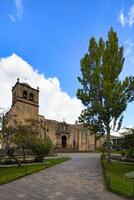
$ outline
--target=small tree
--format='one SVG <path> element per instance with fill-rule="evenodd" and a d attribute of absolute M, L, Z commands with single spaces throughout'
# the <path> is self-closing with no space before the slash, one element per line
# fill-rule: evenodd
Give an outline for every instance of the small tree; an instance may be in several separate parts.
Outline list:
<path fill-rule="evenodd" d="M 11 126 L 7 127 L 3 126 L 3 131 L 2 129 L 3 135 L 3 140 L 5 144 L 5 148 L 7 152 L 7 154 L 15 160 L 18 164 L 19 167 L 21 164 L 19 160 L 16 156 L 16 150 L 21 148 L 23 156 L 23 161 L 25 161 L 26 149 L 29 149 L 31 143 L 35 141 L 38 135 L 36 128 L 36 124 L 35 120 L 31 119 L 27 119 L 29 120 L 25 120 L 25 124 L 19 124 L 14 127 Z"/>
<path fill-rule="evenodd" d="M 78 89 L 77 93 L 77 97 L 81 100 L 85 107 L 81 114 L 80 118 L 80 122 L 85 123 L 90 128 L 97 126 L 100 132 L 106 132 L 107 136 L 107 147 L 108 159 L 110 162 L 110 135 L 111 129 L 115 130 L 119 130 L 121 126 L 123 118 L 123 113 L 126 108 L 128 103 L 132 102 L 134 99 L 134 76 L 127 77 L 122 81 L 118 78 L 123 68 L 124 59 L 123 54 L 123 47 L 119 47 L 118 40 L 116 32 L 111 28 L 108 34 L 108 39 L 105 43 L 102 38 L 100 38 L 98 44 L 93 36 L 92 39 L 91 37 L 88 52 L 80 61 L 81 66 L 82 78 L 78 77 L 78 79 L 82 86 L 82 88 Z"/>
<path fill-rule="evenodd" d="M 12 134 L 10 138 L 10 143 L 14 143 L 18 149 L 22 149 L 23 158 L 23 162 L 25 161 L 25 157 L 26 153 L 25 151 L 30 148 L 31 143 L 32 143 L 36 140 L 37 136 L 28 125 L 20 125 L 18 126 L 14 129 Z"/>
<path fill-rule="evenodd" d="M 45 139 L 39 138 L 37 133 L 33 132 L 31 128 L 31 125 L 19 125 L 14 129 L 11 128 L 11 126 L 9 130 L 8 128 L 8 133 L 10 130 L 10 136 L 7 143 L 8 145 L 8 154 L 14 158 L 20 166 L 21 164 L 17 158 L 16 159 L 15 153 L 16 149 L 22 149 L 23 155 L 23 161 L 25 161 L 25 154 L 26 156 L 25 150 L 28 149 L 32 150 L 35 156 L 35 161 L 43 161 L 43 158 L 48 155 L 53 148 L 53 144 L 51 140 L 47 137 Z"/>
<path fill-rule="evenodd" d="M 35 156 L 35 160 L 39 162 L 39 161 L 42 162 L 44 157 L 48 155 L 52 150 L 53 148 L 53 144 L 51 140 L 47 137 L 43 140 L 41 138 L 37 138 L 34 142 L 34 143 L 31 144 L 31 148 L 36 157 Z"/>
<path fill-rule="evenodd" d="M 10 139 L 9 139 L 13 132 L 13 128 L 11 127 L 7 127 L 9 128 L 4 128 L 4 130 L 1 130 L 4 132 L 2 134 L 3 140 L 5 144 L 6 153 L 10 156 L 9 157 L 13 158 L 15 160 L 19 167 L 21 166 L 21 162 L 17 158 L 15 154 L 16 146 L 14 146 L 14 145 L 10 143 Z"/>

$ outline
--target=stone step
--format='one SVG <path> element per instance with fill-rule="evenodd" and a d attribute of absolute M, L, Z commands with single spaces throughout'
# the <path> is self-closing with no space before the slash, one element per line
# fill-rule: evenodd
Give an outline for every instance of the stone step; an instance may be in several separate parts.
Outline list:
<path fill-rule="evenodd" d="M 67 153 L 70 152 L 68 153 L 78 152 L 78 149 L 68 148 L 57 148 L 56 147 L 55 152 L 60 153 L 60 152 L 63 153 Z"/>

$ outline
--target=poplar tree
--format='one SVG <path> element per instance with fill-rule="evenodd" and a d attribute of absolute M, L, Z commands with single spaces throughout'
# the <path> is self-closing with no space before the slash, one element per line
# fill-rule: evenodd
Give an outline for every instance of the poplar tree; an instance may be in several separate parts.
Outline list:
<path fill-rule="evenodd" d="M 134 77 L 132 76 L 127 77 L 126 76 L 124 80 L 120 80 L 120 75 L 122 71 L 124 62 L 123 51 L 123 47 L 119 46 L 118 38 L 116 32 L 113 31 L 112 27 L 108 33 L 108 38 L 105 42 L 101 37 L 97 43 L 94 37 L 90 39 L 88 51 L 81 60 L 80 63 L 82 76 L 77 78 L 81 84 L 81 88 L 77 90 L 77 98 L 81 100 L 85 107 L 80 116 L 79 121 L 87 125 L 89 129 L 93 131 L 102 133 L 106 133 L 107 137 L 107 151 L 108 161 L 110 161 L 110 136 L 111 130 L 115 131 L 120 130 L 123 119 L 123 113 L 126 109 L 128 103 L 134 101 Z"/>

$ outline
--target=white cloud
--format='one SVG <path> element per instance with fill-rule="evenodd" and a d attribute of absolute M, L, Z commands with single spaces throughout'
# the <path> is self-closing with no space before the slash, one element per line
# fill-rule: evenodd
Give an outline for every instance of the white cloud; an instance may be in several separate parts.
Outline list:
<path fill-rule="evenodd" d="M 124 43 L 124 55 L 127 59 L 128 60 L 132 63 L 134 63 L 134 42 L 130 40 L 126 40 Z"/>
<path fill-rule="evenodd" d="M 23 13 L 23 3 L 22 5 L 23 0 L 13 0 L 14 2 L 15 10 L 15 14 L 13 15 L 14 14 L 9 14 L 9 16 L 10 20 L 14 22 L 18 19 L 21 20 Z"/>
<path fill-rule="evenodd" d="M 9 14 L 9 17 L 13 23 L 14 22 L 16 21 L 15 17 L 11 14 Z"/>
<path fill-rule="evenodd" d="M 127 24 L 131 27 L 134 23 L 134 3 L 129 9 L 129 10 L 125 15 L 124 11 L 121 11 L 119 15 L 119 18 L 118 19 L 121 24 L 123 27 Z"/>
<path fill-rule="evenodd" d="M 14 0 L 15 5 L 16 9 L 16 14 L 19 20 L 20 19 L 21 19 L 23 13 L 23 9 L 22 0 Z"/>
<path fill-rule="evenodd" d="M 71 98 L 67 93 L 62 91 L 60 87 L 60 83 L 57 77 L 50 78 L 46 78 L 43 74 L 39 74 L 37 70 L 34 70 L 32 66 L 30 65 L 20 57 L 15 54 L 12 54 L 11 56 L 4 58 L 3 57 L 0 61 L 0 107 L 9 108 L 11 105 L 11 91 L 12 87 L 15 83 L 18 76 L 20 78 L 20 82 L 26 82 L 25 78 L 27 81 L 31 86 L 35 88 L 39 85 L 40 91 L 40 114 L 43 114 L 46 118 L 53 119 L 61 121 L 63 121 L 63 117 L 67 122 L 72 123 L 74 123 L 77 118 L 80 114 L 83 107 L 82 103 L 75 97 Z"/>
<path fill-rule="evenodd" d="M 130 41 L 132 40 L 127 40 L 124 42 L 125 50 L 125 57 L 129 56 L 133 51 L 134 43 L 134 42 Z"/>
<path fill-rule="evenodd" d="M 123 12 L 121 12 L 119 16 L 119 21 L 124 28 L 126 22 L 125 17 Z"/>
<path fill-rule="evenodd" d="M 129 26 L 132 26 L 134 23 L 134 3 L 130 8 L 128 15 L 128 20 Z"/>

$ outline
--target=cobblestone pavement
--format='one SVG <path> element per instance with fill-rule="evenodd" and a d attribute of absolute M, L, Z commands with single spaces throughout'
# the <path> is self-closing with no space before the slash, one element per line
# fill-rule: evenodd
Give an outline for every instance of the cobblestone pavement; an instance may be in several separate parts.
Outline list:
<path fill-rule="evenodd" d="M 72 157 L 72 159 L 58 165 L 39 172 L 33 174 L 25 177 L 4 185 L 0 186 L 0 200 L 122 200 L 124 199 L 105 190 L 103 179 L 102 176 L 102 172 L 99 160 L 99 154 L 89 153 L 76 153 L 74 154 L 67 154 Z"/>

